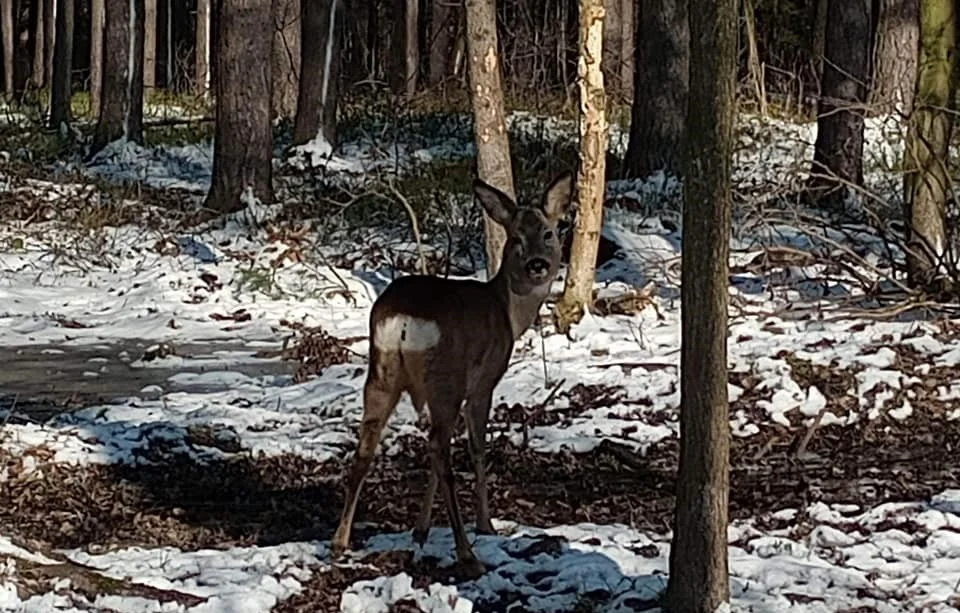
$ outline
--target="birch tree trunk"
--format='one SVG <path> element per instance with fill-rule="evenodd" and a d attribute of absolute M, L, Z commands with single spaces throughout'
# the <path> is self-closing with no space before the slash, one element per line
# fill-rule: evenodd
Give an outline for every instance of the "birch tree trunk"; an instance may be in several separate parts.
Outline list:
<path fill-rule="evenodd" d="M 602 225 L 602 215 L 605 192 L 605 165 L 608 135 L 608 128 L 605 112 L 606 100 L 602 65 L 605 9 L 603 0 L 580 0 L 578 81 L 580 102 L 579 121 L 580 150 L 578 175 L 576 184 L 578 207 L 570 259 L 563 296 L 556 306 L 556 328 L 564 334 L 571 324 L 581 320 L 584 310 L 592 307 L 596 260 Z"/>
<path fill-rule="evenodd" d="M 727 385 L 728 281 L 731 220 L 736 78 L 738 47 L 737 0 L 719 0 L 698 5 L 690 14 L 690 100 L 686 115 L 687 135 L 684 181 L 681 292 L 681 376 L 680 451 L 675 518 L 669 564 L 669 577 L 666 598 L 667 609 L 674 613 L 715 613 L 729 598 L 727 525 L 728 521 L 730 432 Z"/>
<path fill-rule="evenodd" d="M 921 6 L 920 48 L 916 103 L 906 142 L 904 164 L 906 171 L 904 182 L 906 217 L 910 225 L 907 260 L 910 282 L 917 286 L 924 286 L 948 272 L 942 269 L 947 240 L 946 219 L 946 206 L 952 182 L 948 169 L 948 149 L 953 127 L 953 111 L 957 85 L 957 67 L 956 46 L 957 42 L 956 7 L 953 0 L 923 0 Z"/>
<path fill-rule="evenodd" d="M 480 178 L 510 197 L 515 198 L 514 183 L 508 135 L 505 118 L 505 109 L 496 28 L 496 9 L 495 0 L 465 0 L 467 29 L 466 40 L 471 103 L 474 119 L 474 135 L 477 152 L 477 170 Z M 499 269 L 506 235 L 504 230 L 484 213 L 488 278 L 492 278 Z"/>

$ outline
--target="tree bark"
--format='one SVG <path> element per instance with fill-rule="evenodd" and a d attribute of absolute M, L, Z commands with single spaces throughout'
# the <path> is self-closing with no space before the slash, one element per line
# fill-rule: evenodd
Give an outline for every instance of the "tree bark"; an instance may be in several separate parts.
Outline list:
<path fill-rule="evenodd" d="M 95 117 L 99 116 L 101 108 L 101 97 L 103 77 L 103 54 L 105 19 L 105 11 L 104 0 L 91 0 L 91 40 L 90 63 L 90 114 Z"/>
<path fill-rule="evenodd" d="M 817 133 L 809 194 L 823 206 L 841 207 L 849 186 L 863 186 L 863 153 L 864 123 L 871 42 L 871 0 L 830 0 L 828 7 L 824 66 L 821 92 L 818 106 Z"/>
<path fill-rule="evenodd" d="M 144 87 L 149 93 L 156 88 L 157 58 L 158 22 L 158 11 L 157 0 L 145 0 L 144 52 L 143 53 L 143 79 Z"/>
<path fill-rule="evenodd" d="M 621 0 L 620 72 L 621 88 L 625 98 L 632 100 L 634 88 L 635 60 L 635 31 L 637 12 L 637 5 L 634 0 Z"/>
<path fill-rule="evenodd" d="M 15 4 L 14 29 L 15 44 L 13 73 L 14 77 L 13 91 L 15 99 L 21 101 L 30 88 L 33 68 L 34 42 L 39 14 L 39 3 L 35 1 L 20 1 Z"/>
<path fill-rule="evenodd" d="M 49 15 L 49 19 L 43 19 L 43 24 L 44 42 L 42 49 L 44 68 L 42 79 L 38 83 L 38 87 L 42 87 L 51 82 L 54 68 L 55 40 L 56 36 L 56 15 L 55 0 L 43 0 L 43 6 L 42 10 L 44 16 Z"/>
<path fill-rule="evenodd" d="M 886 114 L 897 112 L 908 118 L 912 110 L 918 63 L 919 37 L 919 12 L 920 0 L 880 0 L 875 52 L 873 84 L 870 94 L 870 109 L 872 113 Z"/>
<path fill-rule="evenodd" d="M 300 0 L 276 0 L 274 4 L 274 36 L 272 56 L 273 60 L 272 112 L 275 118 L 294 118 L 296 114 L 300 75 L 301 53 Z M 327 0 L 311 0 L 315 2 L 322 2 Z"/>
<path fill-rule="evenodd" d="M 578 209 L 564 293 L 556 308 L 557 330 L 565 334 L 571 324 L 581 320 L 584 310 L 593 305 L 593 289 L 598 248 L 602 227 L 602 216 L 606 182 L 605 165 L 608 135 L 608 127 L 605 114 L 606 102 L 602 64 L 604 53 L 604 0 L 580 0 L 580 35 L 578 73 L 580 100 L 579 124 L 580 142 L 578 178 L 576 182 Z"/>
<path fill-rule="evenodd" d="M 143 102 L 143 74 L 144 0 L 106 0 L 105 9 L 104 51 L 104 66 L 99 119 L 94 136 L 92 150 L 98 151 L 114 140 L 121 138 L 142 144 Z"/>
<path fill-rule="evenodd" d="M 431 5 L 430 24 L 430 32 L 428 68 L 428 81 L 431 86 L 438 85 L 452 74 L 455 38 L 459 19 L 459 7 L 454 5 L 448 0 L 433 0 Z"/>
<path fill-rule="evenodd" d="M 210 75 L 211 15 L 211 0 L 197 0 L 195 55 L 195 83 L 196 93 L 201 96 L 206 96 L 210 89 Z"/>
<path fill-rule="evenodd" d="M 336 116 L 340 78 L 343 8 L 341 0 L 324 0 L 320 1 L 302 1 L 301 6 L 301 74 L 292 145 L 297 146 L 305 144 L 320 136 L 332 147 L 336 147 Z"/>
<path fill-rule="evenodd" d="M 511 197 L 515 198 L 513 174 L 508 134 L 505 119 L 505 110 L 497 37 L 495 0 L 465 0 L 467 29 L 466 36 L 471 105 L 473 112 L 474 135 L 477 152 L 477 172 L 481 179 Z M 485 240 L 488 278 L 492 278 L 499 269 L 505 238 L 505 231 L 484 213 Z"/>
<path fill-rule="evenodd" d="M 675 516 L 666 601 L 668 610 L 677 613 L 714 613 L 722 603 L 729 602 L 728 555 L 729 442 L 730 433 L 727 386 L 728 281 L 732 199 L 732 162 L 734 143 L 735 97 L 738 47 L 737 0 L 720 0 L 701 4 L 690 15 L 690 101 L 686 116 L 688 131 L 684 180 L 682 288 L 680 455 Z"/>
<path fill-rule="evenodd" d="M 904 200 L 910 228 L 907 259 L 910 282 L 917 286 L 924 286 L 945 273 L 943 258 L 947 243 L 946 207 L 952 181 L 948 169 L 948 149 L 953 127 L 953 110 L 957 86 L 957 40 L 956 7 L 953 0 L 923 0 L 921 7 L 919 66 L 916 90 L 916 106 L 909 129 L 905 150 Z"/>
<path fill-rule="evenodd" d="M 689 50 L 690 38 L 687 20 L 687 3 L 682 0 L 641 0 L 640 18 L 636 32 L 636 62 L 630 136 L 625 159 L 626 175 L 632 177 L 643 177 L 661 169 L 672 174 L 681 174 L 684 149 L 684 127 L 689 85 Z"/>
<path fill-rule="evenodd" d="M 75 0 L 57 0 L 55 15 L 56 24 L 55 35 L 53 73 L 51 81 L 51 100 L 50 127 L 58 130 L 62 124 L 67 124 L 71 121 L 72 69 L 73 45 L 75 22 Z"/>
<path fill-rule="evenodd" d="M 52 19 L 51 12 L 46 5 L 51 4 L 51 0 L 43 0 L 37 3 L 37 7 L 38 13 L 34 39 L 33 70 L 31 79 L 36 87 L 42 88 L 46 85 L 47 53 L 45 46 L 45 36 L 46 20 Z"/>
<path fill-rule="evenodd" d="M 403 39 L 404 45 L 405 93 L 409 98 L 415 95 L 418 85 L 419 61 L 419 0 L 405 0 L 404 17 L 404 34 Z"/>
<path fill-rule="evenodd" d="M 217 40 L 215 93 L 216 99 L 216 118 L 212 183 L 205 202 L 206 208 L 226 213 L 242 209 L 241 195 L 248 189 L 264 204 L 273 203 L 272 174 L 272 139 L 271 104 L 272 62 L 266 60 L 271 57 L 273 14 L 272 0 L 217 0 Z"/>
<path fill-rule="evenodd" d="M 2 25 L 2 34 L 4 77 L 4 93 L 8 96 L 12 96 L 14 92 L 14 67 L 15 63 L 14 56 L 14 33 L 16 29 L 14 17 L 14 0 L 0 0 L 0 25 Z"/>
<path fill-rule="evenodd" d="M 623 46 L 621 38 L 623 34 L 622 21 L 622 0 L 604 0 L 603 41 L 603 57 L 602 64 L 604 75 L 605 93 L 614 94 L 623 99 L 623 88 L 620 79 L 622 58 L 621 54 Z"/>

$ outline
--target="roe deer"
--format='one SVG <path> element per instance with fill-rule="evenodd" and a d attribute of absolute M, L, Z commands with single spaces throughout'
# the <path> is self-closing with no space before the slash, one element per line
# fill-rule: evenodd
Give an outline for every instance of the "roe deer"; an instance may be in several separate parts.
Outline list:
<path fill-rule="evenodd" d="M 441 488 L 454 537 L 457 561 L 464 573 L 476 576 L 485 572 L 468 541 L 456 498 L 451 460 L 451 440 L 462 406 L 476 478 L 475 491 L 476 525 L 478 533 L 493 533 L 489 514 L 485 465 L 485 438 L 493 391 L 505 372 L 515 342 L 534 321 L 560 266 L 561 246 L 556 226 L 571 205 L 573 176 L 566 172 L 548 185 L 538 206 L 518 205 L 505 194 L 478 179 L 473 184 L 474 193 L 490 217 L 508 232 L 499 272 L 486 282 L 415 275 L 395 279 L 375 302 L 370 315 L 370 342 L 368 372 L 363 392 L 363 412 L 356 455 L 345 485 L 345 499 L 339 525 L 332 542 L 333 557 L 338 557 L 348 548 L 353 518 L 362 484 L 370 469 L 384 427 L 404 391 L 408 392 L 419 415 L 429 418 L 429 444 L 431 467 L 422 507 L 412 534 L 417 543 L 425 543 L 431 523 L 431 509 L 438 484 Z"/>

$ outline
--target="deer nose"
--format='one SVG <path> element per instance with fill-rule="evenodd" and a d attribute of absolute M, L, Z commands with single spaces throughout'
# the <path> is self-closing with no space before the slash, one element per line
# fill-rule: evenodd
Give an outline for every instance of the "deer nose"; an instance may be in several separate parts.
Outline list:
<path fill-rule="evenodd" d="M 526 268 L 529 275 L 536 277 L 540 277 L 545 275 L 549 272 L 550 265 L 548 261 L 542 258 L 534 258 L 527 263 Z"/>

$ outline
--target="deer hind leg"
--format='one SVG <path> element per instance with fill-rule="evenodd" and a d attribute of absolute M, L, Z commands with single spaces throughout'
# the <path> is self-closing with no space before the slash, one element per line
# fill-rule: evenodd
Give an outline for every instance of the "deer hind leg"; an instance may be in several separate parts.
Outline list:
<path fill-rule="evenodd" d="M 478 533 L 495 534 L 490 518 L 487 488 L 487 481 L 485 457 L 485 451 L 487 424 L 492 403 L 492 390 L 473 394 L 468 400 L 465 409 L 465 419 L 467 426 L 470 452 L 476 477 L 475 488 L 476 528 Z"/>
<path fill-rule="evenodd" d="M 432 509 L 438 485 L 438 478 L 431 462 L 428 472 L 428 479 L 421 508 L 412 533 L 413 540 L 422 546 L 427 540 L 431 523 Z M 425 392 L 414 385 L 410 391 L 412 402 L 417 412 L 421 427 L 430 427 L 430 422 L 429 414 L 425 411 Z"/>
<path fill-rule="evenodd" d="M 456 496 L 454 474 L 452 469 L 451 450 L 451 439 L 460 402 L 446 402 L 442 404 L 433 403 L 431 409 L 434 419 L 430 432 L 430 448 L 432 465 L 447 507 L 448 515 L 455 542 L 457 561 L 465 573 L 472 576 L 478 576 L 484 573 L 486 569 L 477 559 L 467 538 Z M 441 415 L 447 419 L 441 419 Z"/>
<path fill-rule="evenodd" d="M 339 524 L 332 542 L 332 552 L 334 557 L 338 557 L 349 548 L 350 534 L 357 503 L 363 483 L 371 468 L 377 447 L 386 423 L 398 402 L 401 390 L 399 385 L 378 368 L 372 368 L 364 387 L 363 396 L 363 415 L 359 430 L 359 441 L 353 464 L 346 479 L 344 504 Z M 395 373 L 393 378 L 399 377 L 399 373 Z"/>

